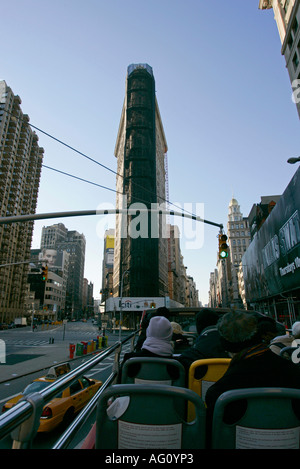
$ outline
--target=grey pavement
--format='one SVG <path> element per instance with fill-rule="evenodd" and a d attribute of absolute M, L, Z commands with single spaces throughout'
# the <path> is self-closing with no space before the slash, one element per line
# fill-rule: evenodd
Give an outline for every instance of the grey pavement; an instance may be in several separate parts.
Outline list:
<path fill-rule="evenodd" d="M 54 343 L 45 344 L 40 346 L 22 348 L 17 353 L 13 352 L 12 357 L 15 357 L 15 360 L 9 360 L 9 355 L 6 359 L 6 363 L 0 363 L 0 383 L 6 382 L 34 372 L 46 371 L 54 364 L 65 362 L 70 362 L 72 369 L 79 365 L 88 359 L 92 358 L 96 353 L 107 348 L 107 347 L 101 349 L 85 355 L 77 356 L 75 350 L 73 359 L 70 359 L 69 340 L 57 340 L 54 336 Z M 114 344 L 118 340 L 118 336 L 119 335 L 107 332 L 106 334 L 108 338 L 108 347 Z M 122 340 L 127 334 L 122 335 Z"/>

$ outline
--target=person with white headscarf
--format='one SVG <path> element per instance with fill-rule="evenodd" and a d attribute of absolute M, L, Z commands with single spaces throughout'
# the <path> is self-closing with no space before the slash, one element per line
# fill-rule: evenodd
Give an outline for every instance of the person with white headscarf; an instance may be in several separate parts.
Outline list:
<path fill-rule="evenodd" d="M 160 357 L 171 358 L 174 350 L 172 340 L 173 333 L 173 329 L 171 323 L 168 319 L 163 316 L 155 316 L 150 319 L 149 325 L 146 331 L 146 338 L 139 352 L 135 352 L 125 353 L 122 366 L 127 359 L 135 357 Z"/>

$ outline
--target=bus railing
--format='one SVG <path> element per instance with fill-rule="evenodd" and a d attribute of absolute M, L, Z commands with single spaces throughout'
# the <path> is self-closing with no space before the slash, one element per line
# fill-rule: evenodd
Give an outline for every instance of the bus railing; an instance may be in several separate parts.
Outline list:
<path fill-rule="evenodd" d="M 116 343 L 57 380 L 42 391 L 30 394 L 17 403 L 17 404 L 0 416 L 0 440 L 10 434 L 13 440 L 12 449 L 22 449 L 29 448 L 33 439 L 37 432 L 40 423 L 40 419 L 44 406 L 57 395 L 58 392 L 62 391 L 69 386 L 72 381 L 79 377 L 112 354 L 115 353 L 114 361 L 111 374 L 89 403 L 80 413 L 77 417 L 54 446 L 53 449 L 61 449 L 66 447 L 96 407 L 99 395 L 111 384 L 116 380 L 119 372 L 119 359 L 123 345 L 131 339 L 133 348 L 134 339 L 138 331 L 133 332 L 120 342 Z"/>

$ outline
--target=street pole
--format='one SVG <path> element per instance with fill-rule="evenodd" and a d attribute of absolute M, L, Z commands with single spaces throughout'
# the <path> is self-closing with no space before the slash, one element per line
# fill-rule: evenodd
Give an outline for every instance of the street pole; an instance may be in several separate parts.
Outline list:
<path fill-rule="evenodd" d="M 129 273 L 129 270 L 127 270 L 123 272 L 121 282 L 120 300 L 120 309 L 119 326 L 119 340 L 121 343 L 121 332 L 122 314 L 122 306 L 123 288 L 123 280 L 126 273 Z"/>
<path fill-rule="evenodd" d="M 34 327 L 33 329 L 34 321 L 34 314 L 35 312 L 34 303 L 33 301 L 32 308 L 32 318 L 31 329 L 33 333 L 34 331 Z"/>

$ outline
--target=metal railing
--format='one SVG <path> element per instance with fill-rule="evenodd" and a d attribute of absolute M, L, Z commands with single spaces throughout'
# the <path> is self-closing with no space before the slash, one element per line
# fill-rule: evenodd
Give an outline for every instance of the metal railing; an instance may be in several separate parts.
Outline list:
<path fill-rule="evenodd" d="M 117 378 L 119 370 L 119 360 L 122 348 L 124 344 L 131 340 L 133 345 L 134 339 L 138 331 L 133 332 L 123 340 L 118 342 L 60 378 L 43 390 L 26 396 L 13 407 L 0 416 L 0 440 L 10 434 L 13 440 L 12 449 L 25 449 L 30 447 L 31 443 L 37 432 L 40 422 L 40 418 L 45 404 L 51 400 L 60 392 L 69 386 L 72 381 L 79 377 L 109 356 L 115 352 L 115 356 L 111 374 L 105 382 L 65 432 L 54 446 L 53 449 L 59 449 L 66 448 L 96 407 L 99 395 Z"/>

